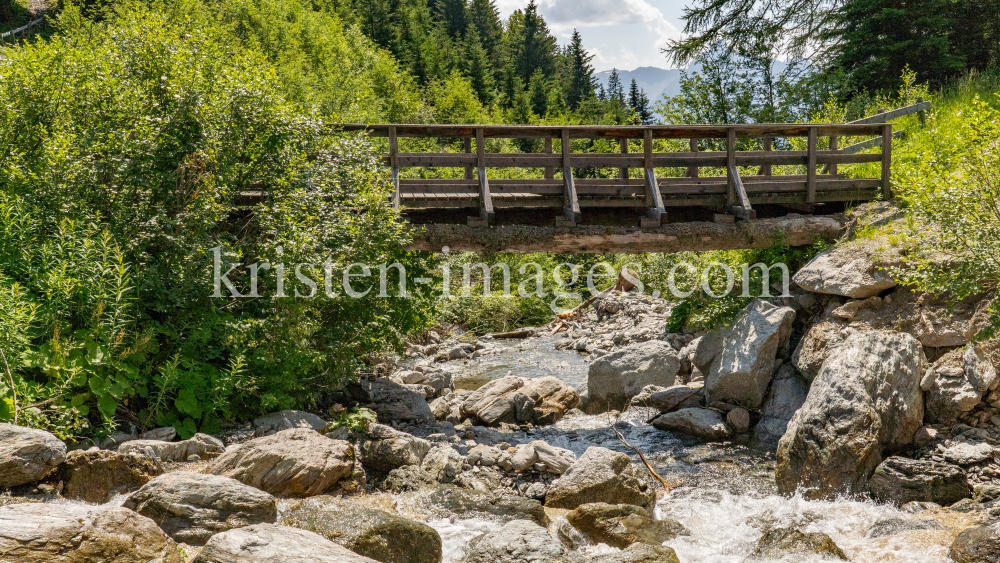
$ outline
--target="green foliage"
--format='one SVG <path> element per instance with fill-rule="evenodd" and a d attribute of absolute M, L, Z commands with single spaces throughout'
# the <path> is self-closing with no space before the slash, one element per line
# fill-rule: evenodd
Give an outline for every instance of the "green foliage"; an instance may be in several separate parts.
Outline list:
<path fill-rule="evenodd" d="M 378 423 L 376 412 L 366 408 L 356 408 L 340 410 L 335 412 L 331 411 L 332 417 L 329 430 L 333 430 L 343 427 L 354 433 L 359 433 L 364 431 L 368 425 Z"/>

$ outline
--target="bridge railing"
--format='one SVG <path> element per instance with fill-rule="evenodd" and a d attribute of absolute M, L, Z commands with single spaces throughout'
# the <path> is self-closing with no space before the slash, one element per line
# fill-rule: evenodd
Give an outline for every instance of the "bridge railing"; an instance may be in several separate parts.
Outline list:
<path fill-rule="evenodd" d="M 704 206 L 744 219 L 755 218 L 754 204 L 778 204 L 809 211 L 820 202 L 865 201 L 890 194 L 892 123 L 858 124 L 785 124 L 658 126 L 569 126 L 354 124 L 336 125 L 336 131 L 367 131 L 370 135 L 389 138 L 384 161 L 391 168 L 395 205 L 407 208 L 479 208 L 478 217 L 469 217 L 469 224 L 483 226 L 493 221 L 496 208 L 562 207 L 558 225 L 570 226 L 580 223 L 582 208 L 634 207 L 646 209 L 641 226 L 659 226 L 668 207 Z M 462 139 L 464 152 L 400 152 L 400 138 Z M 537 153 L 487 153 L 486 139 L 542 139 L 545 152 Z M 464 179 L 401 178 L 401 169 L 410 167 L 465 168 Z M 882 151 L 872 154 L 847 154 L 837 146 L 841 138 L 879 136 Z M 491 179 L 486 171 L 500 168 L 544 168 L 542 179 Z M 837 172 L 838 165 L 881 162 L 878 178 L 846 178 Z M 572 141 L 576 139 L 604 139 L 619 142 L 619 152 L 573 152 Z M 574 178 L 574 168 L 619 168 L 618 178 Z M 687 151 L 657 152 L 655 141 L 661 139 L 689 139 Z M 773 150 L 775 138 L 806 138 L 806 150 Z M 699 140 L 720 139 L 726 150 L 700 151 Z M 656 168 L 686 168 L 684 177 L 657 177 Z M 761 150 L 737 151 L 738 139 L 758 139 Z M 804 166 L 806 174 L 773 174 L 775 166 Z M 725 176 L 700 176 L 701 168 L 725 169 Z M 759 167 L 758 174 L 740 176 L 739 167 Z M 630 152 L 629 140 L 641 139 L 642 152 Z M 819 149 L 819 138 L 829 138 L 828 149 Z M 632 169 L 642 169 L 642 177 L 629 177 Z"/>

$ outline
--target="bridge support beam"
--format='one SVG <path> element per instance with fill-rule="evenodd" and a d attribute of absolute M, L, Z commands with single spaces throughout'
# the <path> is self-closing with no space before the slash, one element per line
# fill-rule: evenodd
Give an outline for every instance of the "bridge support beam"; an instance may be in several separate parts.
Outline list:
<path fill-rule="evenodd" d="M 495 221 L 494 209 L 486 169 L 485 145 L 483 128 L 477 128 L 476 133 L 477 156 L 480 203 L 480 214 L 478 218 L 474 217 L 468 217 L 467 222 L 470 227 L 486 227 Z"/>
<path fill-rule="evenodd" d="M 636 253 L 722 250 L 767 248 L 779 239 L 789 246 L 810 245 L 820 240 L 833 241 L 843 234 L 846 221 L 842 216 L 811 216 L 791 215 L 779 218 L 760 219 L 752 222 L 722 224 L 707 222 L 675 223 L 666 224 L 656 229 L 645 229 L 634 227 L 580 226 L 571 229 L 516 225 L 479 229 L 453 224 L 411 225 L 413 240 L 409 249 L 439 252 L 444 245 L 453 251 L 500 252 L 528 253 L 533 252 L 562 253 Z"/>
<path fill-rule="evenodd" d="M 581 220 L 581 213 L 571 165 L 571 144 L 568 129 L 563 129 L 561 133 L 563 173 L 564 185 L 564 198 L 563 217 L 556 217 L 556 227 L 573 227 L 579 224 Z"/>

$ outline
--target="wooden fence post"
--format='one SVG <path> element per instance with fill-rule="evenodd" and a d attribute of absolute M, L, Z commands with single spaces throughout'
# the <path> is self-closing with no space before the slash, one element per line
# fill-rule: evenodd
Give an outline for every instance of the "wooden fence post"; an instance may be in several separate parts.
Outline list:
<path fill-rule="evenodd" d="M 763 137 L 763 149 L 765 153 L 772 152 L 772 145 L 773 141 L 771 137 Z M 764 164 L 760 167 L 758 175 L 763 175 L 768 176 L 772 175 L 772 165 L 768 164 Z"/>
<path fill-rule="evenodd" d="M 400 182 L 399 179 L 400 170 L 398 160 L 398 143 L 395 126 L 390 126 L 388 130 L 390 165 L 391 169 L 392 197 L 394 207 L 398 210 L 401 206 Z"/>
<path fill-rule="evenodd" d="M 839 137 L 835 134 L 830 134 L 830 150 L 835 153 L 838 149 Z M 838 166 L 835 162 L 828 165 L 828 173 L 834 175 L 838 173 Z"/>
<path fill-rule="evenodd" d="M 727 193 L 726 208 L 727 212 L 732 206 L 737 205 L 735 180 L 732 176 L 731 171 L 735 170 L 736 162 L 735 154 L 736 152 L 736 132 L 735 128 L 729 127 L 727 131 Z"/>
<path fill-rule="evenodd" d="M 697 165 L 687 167 L 687 176 L 691 178 L 699 178 L 699 170 Z M 689 142 L 690 150 L 696 157 L 698 150 L 698 139 L 692 137 Z"/>
<path fill-rule="evenodd" d="M 561 134 L 563 175 L 564 183 L 564 217 L 557 217 L 556 226 L 576 226 L 581 219 L 581 213 L 577 196 L 571 163 L 571 144 L 568 129 L 562 129 Z"/>
<path fill-rule="evenodd" d="M 882 127 L 881 162 L 881 179 L 882 197 L 884 201 L 888 201 L 892 197 L 891 184 L 891 156 L 892 134 L 892 123 L 887 123 Z"/>
<path fill-rule="evenodd" d="M 807 162 L 807 194 L 806 201 L 807 205 L 814 205 L 816 201 L 816 173 L 817 151 L 817 131 L 816 127 L 808 127 Z"/>
<path fill-rule="evenodd" d="M 623 161 L 625 160 L 625 156 L 629 153 L 628 138 L 620 138 L 619 141 L 620 148 L 620 152 L 623 156 Z M 629 169 L 626 163 L 625 165 L 619 168 L 619 178 L 623 180 L 628 180 L 629 176 Z"/>
<path fill-rule="evenodd" d="M 464 137 L 463 141 L 464 145 L 464 151 L 467 155 L 472 153 L 472 148 L 471 137 Z M 465 168 L 465 180 L 473 180 L 473 166 L 467 165 Z"/>
<path fill-rule="evenodd" d="M 548 156 L 553 154 L 553 145 L 551 137 L 546 137 L 544 141 L 545 148 L 545 152 Z M 554 167 L 550 166 L 546 166 L 544 171 L 544 175 L 545 179 L 554 179 Z"/>
<path fill-rule="evenodd" d="M 644 164 L 647 216 L 640 218 L 640 227 L 660 227 L 665 214 L 665 210 L 655 173 L 655 168 L 653 158 L 653 150 L 652 129 L 645 129 L 643 133 Z"/>

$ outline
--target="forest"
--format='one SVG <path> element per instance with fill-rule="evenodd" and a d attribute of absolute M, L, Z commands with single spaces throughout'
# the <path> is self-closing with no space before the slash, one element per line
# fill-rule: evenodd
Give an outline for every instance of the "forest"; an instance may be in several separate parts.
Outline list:
<path fill-rule="evenodd" d="M 664 63 L 685 68 L 679 96 L 656 100 L 612 72 L 608 87 L 599 86 L 584 32 L 561 46 L 533 0 L 503 21 L 493 0 L 66 0 L 46 10 L 46 28 L 2 47 L 0 83 L 0 419 L 50 430 L 61 437 L 104 436 L 125 424 L 145 429 L 173 425 L 182 437 L 285 408 L 326 409 L 332 390 L 371 370 L 378 356 L 440 322 L 464 322 L 478 332 L 542 324 L 553 316 L 545 302 L 503 295 L 481 300 L 439 299 L 442 287 L 428 287 L 407 298 L 329 294 L 322 299 L 211 297 L 214 248 L 236 263 L 311 263 L 339 274 L 351 263 L 402 263 L 414 279 L 443 265 L 479 261 L 473 254 L 442 256 L 406 250 L 408 229 L 386 197 L 390 185 L 371 138 L 328 132 L 333 123 L 403 123 L 599 124 L 840 122 L 928 98 L 936 103 L 925 127 L 904 140 L 894 178 L 910 212 L 942 228 L 934 243 L 963 253 L 963 267 L 945 271 L 916 263 L 908 279 L 919 287 L 948 289 L 960 295 L 1000 280 L 997 202 L 1000 0 L 857 0 L 780 3 L 768 10 L 752 0 L 696 0 L 685 10 L 685 35 L 662 52 Z M 724 322 L 746 302 L 717 302 L 697 294 L 677 308 L 673 329 Z M 799 265 L 820 250 L 777 246 L 773 249 L 686 257 L 707 262 L 785 261 Z M 0 0 L 0 30 L 14 29 L 35 17 L 21 0 Z M 677 256 L 603 257 L 645 266 L 655 286 Z M 267 186 L 267 202 L 238 206 L 241 194 Z M 557 264 L 564 256 L 508 257 Z M 248 275 L 240 269 L 231 279 L 246 288 Z M 275 276 L 266 276 L 267 295 L 274 295 Z"/>

